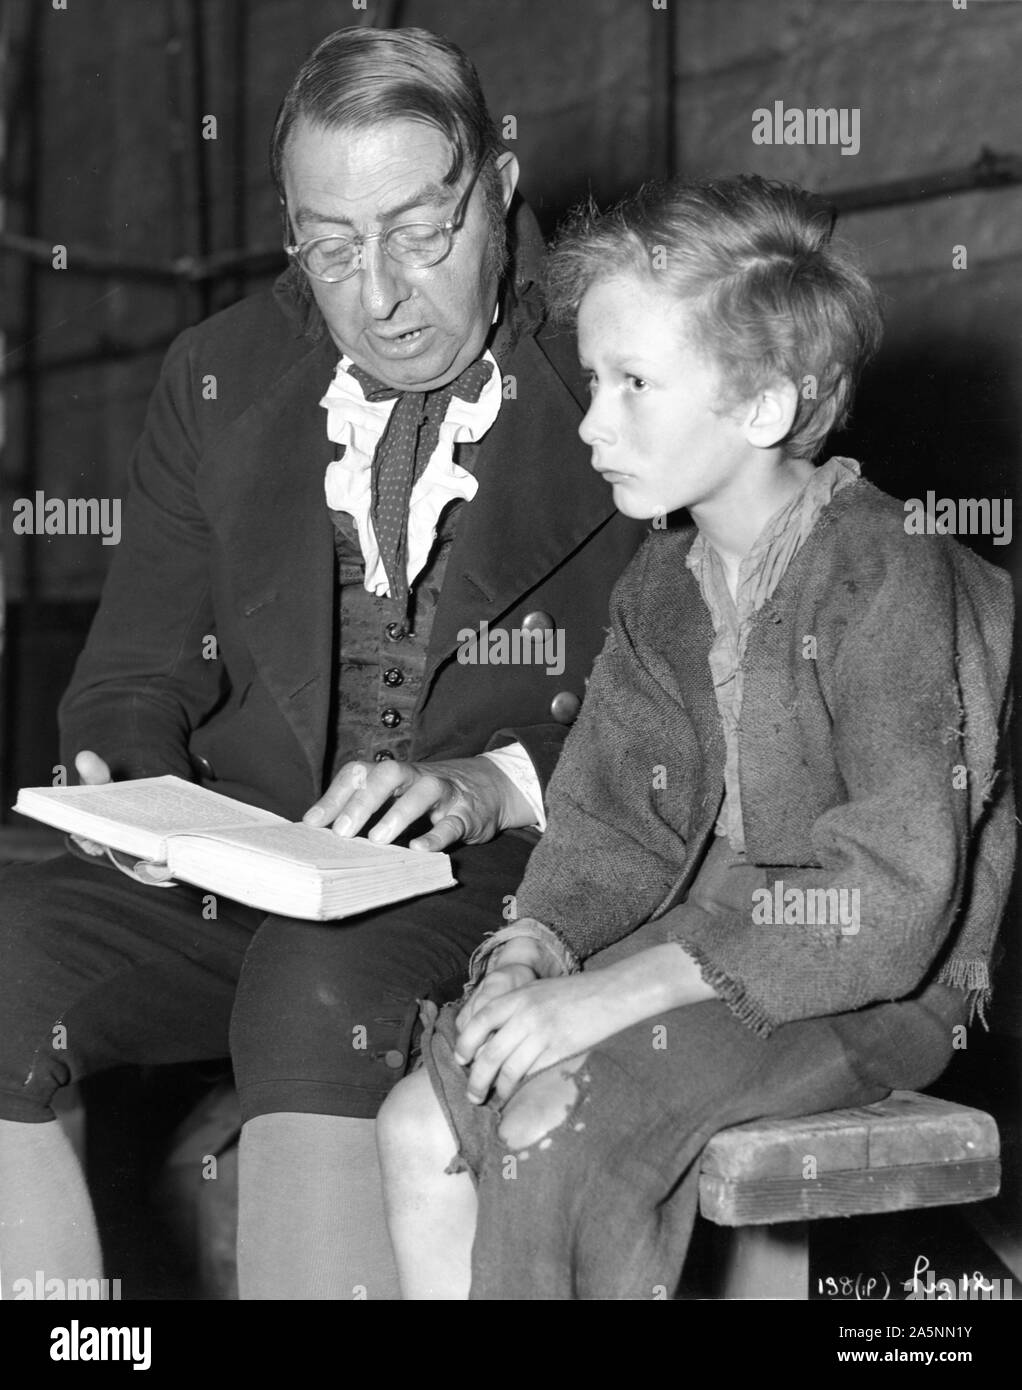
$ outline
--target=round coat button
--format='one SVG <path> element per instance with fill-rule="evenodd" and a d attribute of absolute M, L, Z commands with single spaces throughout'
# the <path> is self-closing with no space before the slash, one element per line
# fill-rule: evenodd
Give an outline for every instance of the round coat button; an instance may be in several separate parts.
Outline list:
<path fill-rule="evenodd" d="M 386 637 L 391 641 L 399 641 L 407 636 L 407 628 L 401 623 L 394 621 L 387 623 L 385 629 Z"/>
<path fill-rule="evenodd" d="M 204 756 L 192 753 L 190 756 L 190 760 L 195 771 L 200 775 L 207 778 L 213 779 L 215 776 L 213 767 L 209 759 Z"/>
<path fill-rule="evenodd" d="M 394 754 L 389 750 L 379 750 L 374 755 L 374 761 L 379 762 L 394 759 Z"/>
<path fill-rule="evenodd" d="M 387 708 L 381 712 L 381 721 L 383 725 L 389 728 L 393 728 L 399 726 L 403 720 L 400 712 L 392 708 Z"/>
<path fill-rule="evenodd" d="M 581 699 L 571 691 L 562 691 L 557 694 L 551 702 L 550 711 L 555 721 L 562 724 L 569 725 L 575 721 L 581 706 Z"/>
<path fill-rule="evenodd" d="M 392 1049 L 385 1052 L 384 1061 L 389 1068 L 398 1069 L 404 1066 L 405 1060 L 404 1055 L 400 1050 Z"/>
<path fill-rule="evenodd" d="M 545 611 L 537 610 L 526 615 L 522 621 L 522 628 L 527 631 L 542 631 L 553 630 L 555 626 L 553 617 Z"/>
<path fill-rule="evenodd" d="M 404 677 L 402 671 L 397 668 L 389 668 L 383 674 L 383 679 L 385 684 L 390 687 L 395 687 L 399 686 L 403 683 Z"/>

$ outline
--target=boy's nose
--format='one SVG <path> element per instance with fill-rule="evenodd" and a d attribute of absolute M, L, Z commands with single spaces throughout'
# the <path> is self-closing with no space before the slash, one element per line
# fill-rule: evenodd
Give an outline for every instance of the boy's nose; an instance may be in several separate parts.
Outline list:
<path fill-rule="evenodd" d="M 597 442 L 606 442 L 611 438 L 612 432 L 606 417 L 606 412 L 598 409 L 595 399 L 590 405 L 578 428 L 580 439 L 588 446 L 593 448 Z"/>

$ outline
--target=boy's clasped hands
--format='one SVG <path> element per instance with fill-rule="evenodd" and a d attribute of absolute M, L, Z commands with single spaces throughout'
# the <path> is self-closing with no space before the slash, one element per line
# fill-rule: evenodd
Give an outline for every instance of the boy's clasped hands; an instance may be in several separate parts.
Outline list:
<path fill-rule="evenodd" d="M 467 1098 L 478 1105 L 493 1093 L 504 1104 L 523 1081 L 544 1069 L 586 1052 L 622 1030 L 665 1011 L 716 997 L 693 957 L 677 943 L 667 942 L 595 969 L 567 975 L 540 942 L 526 935 L 508 938 L 490 954 L 487 971 L 456 1017 L 456 1059 L 468 1069 Z"/>
<path fill-rule="evenodd" d="M 457 1059 L 468 1068 L 467 1097 L 475 1104 L 483 1103 L 493 1089 L 501 1102 L 506 1102 L 521 1082 L 533 1073 L 590 1049 L 619 1028 L 607 982 L 602 979 L 609 971 L 541 978 L 543 950 L 527 938 L 517 938 L 500 949 L 500 956 L 471 995 L 457 1016 Z M 526 954 L 534 954 L 534 963 L 527 962 Z"/>

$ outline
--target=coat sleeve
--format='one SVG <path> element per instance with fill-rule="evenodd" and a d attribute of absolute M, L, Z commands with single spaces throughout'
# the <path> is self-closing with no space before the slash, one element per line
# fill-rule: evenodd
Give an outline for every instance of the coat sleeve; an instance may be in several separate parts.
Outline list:
<path fill-rule="evenodd" d="M 541 790 L 546 791 L 563 749 L 569 730 L 565 725 L 553 723 L 514 727 L 508 727 L 498 730 L 489 741 L 486 752 L 516 743 L 522 746 L 530 758 Z"/>
<path fill-rule="evenodd" d="M 890 563 L 860 619 L 848 625 L 829 682 L 834 754 L 847 797 L 817 817 L 812 829 L 813 868 L 777 866 L 768 869 L 766 894 L 745 913 L 714 918 L 690 902 L 663 917 L 676 923 L 675 939 L 699 960 L 705 978 L 744 1022 L 763 1035 L 786 1021 L 843 1012 L 908 995 L 929 977 L 939 959 L 956 963 L 940 977 L 960 987 L 984 989 L 990 949 L 1004 907 L 1012 859 L 1013 819 L 1010 780 L 999 765 L 999 740 L 1008 700 L 1011 600 L 1007 577 L 976 560 L 967 588 L 955 574 L 947 552 L 934 547 L 927 555 L 902 552 Z M 820 906 L 831 889 L 839 894 L 809 922 L 809 893 Z M 776 921 L 776 906 L 788 902 L 787 920 Z"/>
<path fill-rule="evenodd" d="M 662 728 L 667 701 L 630 638 L 626 617 L 635 591 L 641 588 L 646 549 L 635 558 L 616 587 L 610 606 L 611 630 L 601 654 L 596 658 L 581 714 L 569 734 L 547 791 L 548 827 L 530 859 L 527 872 L 516 896 L 519 915 L 538 919 L 554 930 L 581 959 L 625 937 L 654 913 L 677 878 L 686 853 L 685 833 L 666 821 L 660 784 L 683 788 L 692 774 L 693 731 L 685 723 L 685 712 L 674 704 L 680 726 L 651 741 L 650 728 Z"/>
<path fill-rule="evenodd" d="M 144 430 L 132 458 L 122 534 L 90 634 L 60 708 L 62 759 L 71 769 L 76 752 L 91 748 L 109 763 L 116 779 L 172 773 L 191 778 L 187 747 L 189 733 L 214 707 L 221 696 L 219 662 L 209 659 L 208 638 L 215 637 L 208 571 L 211 536 L 194 490 L 198 445 L 189 354 L 191 331 L 172 344 L 148 409 Z"/>

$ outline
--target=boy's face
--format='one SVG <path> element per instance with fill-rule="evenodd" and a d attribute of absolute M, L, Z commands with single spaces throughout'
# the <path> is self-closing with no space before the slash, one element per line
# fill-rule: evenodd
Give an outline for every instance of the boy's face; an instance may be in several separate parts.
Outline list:
<path fill-rule="evenodd" d="M 700 507 L 739 501 L 751 449 L 743 431 L 741 415 L 725 413 L 719 373 L 689 345 L 687 306 L 636 276 L 595 281 L 585 293 L 578 310 L 578 356 L 590 379 L 591 404 L 579 428 L 580 437 L 592 450 L 592 466 L 612 485 L 614 503 L 624 515 L 646 520 L 686 506 L 698 523 Z"/>

